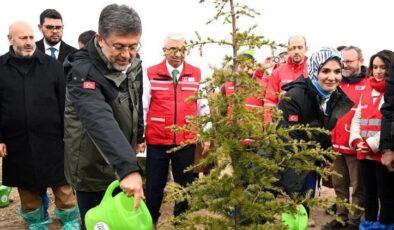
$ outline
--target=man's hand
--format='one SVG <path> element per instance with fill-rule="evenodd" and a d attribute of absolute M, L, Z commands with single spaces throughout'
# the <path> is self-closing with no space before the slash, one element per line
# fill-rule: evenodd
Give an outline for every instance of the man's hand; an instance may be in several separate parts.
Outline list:
<path fill-rule="evenodd" d="M 387 151 L 389 152 L 385 152 L 382 156 L 381 160 L 382 164 L 386 166 L 390 172 L 394 172 L 394 151 Z"/>
<path fill-rule="evenodd" d="M 138 154 L 139 153 L 143 153 L 144 152 L 146 147 L 145 143 L 139 143 L 141 144 L 137 144 L 136 147 L 136 153 Z"/>
<path fill-rule="evenodd" d="M 208 152 L 210 148 L 210 141 L 206 141 L 208 142 L 202 142 L 201 144 L 203 149 L 201 153 L 202 156 L 205 156 Z"/>
<path fill-rule="evenodd" d="M 274 64 L 273 59 L 275 58 L 271 57 L 267 57 L 261 64 L 262 68 L 265 70 L 270 68 L 274 66 L 275 62 Z"/>
<path fill-rule="evenodd" d="M 141 199 L 145 199 L 144 193 L 143 190 L 142 180 L 141 176 L 139 172 L 134 172 L 132 173 L 131 173 L 125 177 L 120 181 L 120 187 L 124 193 L 128 196 L 130 196 L 134 195 L 134 209 L 138 209 L 139 205 Z"/>
<path fill-rule="evenodd" d="M 4 143 L 0 143 L 0 157 L 5 157 L 7 154 L 6 145 Z"/>

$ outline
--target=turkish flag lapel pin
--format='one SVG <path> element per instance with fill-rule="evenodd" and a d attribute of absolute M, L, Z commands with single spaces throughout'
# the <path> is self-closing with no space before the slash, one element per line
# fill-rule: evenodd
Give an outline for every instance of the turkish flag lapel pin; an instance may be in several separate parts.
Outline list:
<path fill-rule="evenodd" d="M 96 87 L 96 82 L 90 81 L 84 81 L 83 84 L 83 88 L 86 89 L 95 89 Z"/>

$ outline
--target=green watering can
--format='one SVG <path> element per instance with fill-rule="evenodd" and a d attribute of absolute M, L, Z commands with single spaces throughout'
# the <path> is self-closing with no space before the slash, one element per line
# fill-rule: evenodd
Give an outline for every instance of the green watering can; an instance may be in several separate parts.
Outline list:
<path fill-rule="evenodd" d="M 0 208 L 3 207 L 7 207 L 9 204 L 9 196 L 11 192 L 11 188 L 3 185 L 2 184 L 0 180 Z"/>
<path fill-rule="evenodd" d="M 127 197 L 125 193 L 121 192 L 113 196 L 113 192 L 119 185 L 119 181 L 116 180 L 109 185 L 101 202 L 99 205 L 89 210 L 85 216 L 85 223 L 87 230 L 118 230 L 122 229 L 133 230 L 151 230 L 153 225 L 151 216 L 144 202 L 141 199 L 138 210 L 134 210 L 134 197 Z"/>
<path fill-rule="evenodd" d="M 305 208 L 301 203 L 297 208 L 298 208 L 298 212 L 294 215 L 290 213 L 282 213 L 282 222 L 288 226 L 288 230 L 306 230 L 308 226 L 308 216 L 307 212 Z"/>

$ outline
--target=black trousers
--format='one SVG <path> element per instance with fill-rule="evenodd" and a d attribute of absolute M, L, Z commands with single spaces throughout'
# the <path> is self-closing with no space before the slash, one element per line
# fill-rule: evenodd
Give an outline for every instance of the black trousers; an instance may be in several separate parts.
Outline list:
<path fill-rule="evenodd" d="M 81 230 L 85 230 L 86 229 L 85 222 L 85 216 L 88 211 L 98 205 L 99 205 L 105 193 L 105 191 L 99 192 L 90 192 L 76 191 L 78 206 L 80 212 L 81 222 Z"/>
<path fill-rule="evenodd" d="M 383 166 L 380 162 L 369 160 L 360 160 L 360 166 L 361 178 L 363 181 L 365 192 L 365 220 L 372 221 L 376 221 L 378 220 L 383 224 L 394 224 L 394 173 L 390 173 L 385 166 Z M 378 218 L 378 212 L 379 214 L 379 219 Z"/>
<path fill-rule="evenodd" d="M 182 186 L 186 186 L 187 184 L 192 183 L 195 177 L 193 171 L 184 173 L 184 170 L 194 163 L 195 145 L 190 145 L 172 153 L 165 152 L 174 147 L 173 145 L 148 145 L 147 148 L 146 173 L 146 189 L 145 193 L 146 199 L 146 203 L 152 217 L 154 224 L 159 219 L 160 213 L 160 209 L 162 202 L 164 189 L 166 184 L 170 161 L 171 161 L 172 171 L 174 181 Z M 176 216 L 184 212 L 188 207 L 186 200 L 185 202 L 175 203 L 174 216 Z"/>

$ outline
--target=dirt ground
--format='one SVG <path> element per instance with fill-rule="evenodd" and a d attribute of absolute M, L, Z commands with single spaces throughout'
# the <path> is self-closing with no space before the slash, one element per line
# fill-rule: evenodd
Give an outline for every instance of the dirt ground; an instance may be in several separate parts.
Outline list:
<path fill-rule="evenodd" d="M 20 207 L 20 203 L 17 192 L 16 188 L 13 188 L 10 197 L 10 205 L 6 207 L 0 208 L 0 230 L 16 230 L 27 229 L 26 225 L 17 212 Z M 331 220 L 331 218 L 325 214 L 323 210 L 317 209 L 312 214 L 312 218 L 315 222 L 317 226 L 308 229 L 314 230 L 321 229 L 321 225 Z M 61 229 L 61 224 L 57 218 L 53 216 L 54 206 L 53 200 L 53 196 L 49 188 L 48 192 L 51 202 L 49 210 L 49 213 L 54 223 L 48 225 L 50 230 L 55 230 Z M 159 221 L 159 229 L 165 229 L 165 225 L 160 226 L 160 222 L 164 221 L 172 215 L 173 204 L 165 203 L 162 207 L 161 211 L 162 215 Z M 321 196 L 326 197 L 333 196 L 334 194 L 333 190 L 322 186 L 320 193 Z M 1 176 L 1 169 L 0 174 Z"/>

